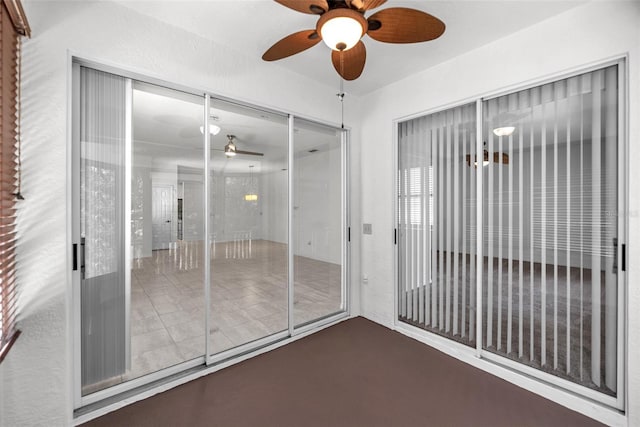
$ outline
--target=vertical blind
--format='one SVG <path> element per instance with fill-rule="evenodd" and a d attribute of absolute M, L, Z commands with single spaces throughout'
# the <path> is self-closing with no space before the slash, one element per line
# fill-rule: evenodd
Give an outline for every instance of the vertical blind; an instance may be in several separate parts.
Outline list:
<path fill-rule="evenodd" d="M 18 1 L 4 2 L 0 7 L 0 143 L 0 361 L 3 359 L 19 333 L 16 328 L 17 303 L 16 274 L 16 256 L 15 252 L 16 238 L 15 224 L 16 218 L 16 210 L 15 201 L 19 192 L 18 164 L 19 160 L 17 153 L 19 141 L 19 113 L 20 57 L 21 35 L 29 35 L 30 30 L 23 11 Z"/>
<path fill-rule="evenodd" d="M 123 248 L 125 235 L 125 205 L 126 185 L 132 185 L 124 180 L 126 124 L 126 98 L 127 90 L 125 78 L 80 66 L 80 212 L 81 260 L 81 349 L 83 394 L 90 392 L 95 384 L 124 373 L 127 364 L 126 355 L 126 320 L 125 259 Z"/>
<path fill-rule="evenodd" d="M 475 103 L 399 123 L 398 133 L 398 319 L 472 346 L 478 333 L 482 332 L 482 349 L 611 396 L 617 395 L 618 275 L 618 65 L 613 66 L 483 101 L 482 153 L 475 153 Z M 482 174 L 482 253 L 476 257 L 476 181 Z M 482 325 L 474 325 L 476 293 L 481 292 Z M 482 281 L 475 282 L 479 259 L 482 263 Z"/>
<path fill-rule="evenodd" d="M 485 101 L 483 105 L 484 135 L 489 152 L 500 153 L 502 162 L 490 162 L 484 169 L 484 248 L 488 267 L 483 278 L 485 285 L 485 348 L 489 350 L 605 393 L 615 394 L 617 373 L 617 267 L 615 263 L 617 244 L 617 144 L 618 108 L 617 65 Z M 513 126 L 515 130 L 510 136 L 495 136 L 493 129 Z"/>
<path fill-rule="evenodd" d="M 475 218 L 475 166 L 476 160 L 475 103 L 401 123 L 399 127 L 398 171 L 399 283 L 399 314 L 403 320 L 469 344 L 475 341 L 475 243 L 476 239 Z"/>

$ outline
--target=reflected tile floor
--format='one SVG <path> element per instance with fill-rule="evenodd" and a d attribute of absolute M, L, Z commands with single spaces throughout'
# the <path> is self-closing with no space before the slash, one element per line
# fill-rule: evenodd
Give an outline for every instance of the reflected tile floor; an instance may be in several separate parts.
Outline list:
<path fill-rule="evenodd" d="M 202 259 L 202 242 L 180 242 L 173 249 L 153 251 L 153 257 L 133 259 L 131 281 L 131 367 L 125 374 L 82 389 L 86 394 L 204 355 L 204 324 L 205 314 Z M 212 350 L 214 354 L 287 329 L 287 245 L 261 240 L 212 244 L 211 281 L 211 314 L 210 331 Z M 297 325 L 338 312 L 341 305 L 341 265 L 295 256 L 294 318 Z"/>

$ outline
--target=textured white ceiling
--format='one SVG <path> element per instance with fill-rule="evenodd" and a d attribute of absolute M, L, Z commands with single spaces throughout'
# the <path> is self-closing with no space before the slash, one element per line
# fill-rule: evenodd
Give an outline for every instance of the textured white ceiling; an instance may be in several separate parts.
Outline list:
<path fill-rule="evenodd" d="M 436 16 L 446 24 L 446 30 L 442 37 L 430 42 L 403 45 L 380 43 L 367 36 L 363 39 L 367 49 L 367 62 L 362 77 L 345 85 L 345 91 L 351 94 L 363 95 L 396 81 L 535 24 L 585 2 L 560 0 L 532 1 L 519 0 L 493 1 L 474 0 L 420 1 L 389 0 L 386 4 L 368 14 L 389 7 L 409 7 L 421 10 Z M 259 59 L 272 44 L 289 34 L 304 29 L 314 29 L 318 16 L 296 12 L 270 0 L 146 1 L 121 0 L 120 3 L 138 12 L 238 50 L 249 57 Z M 321 83 L 338 87 L 339 78 L 330 61 L 330 49 L 320 42 L 314 47 L 297 55 L 269 64 L 275 67 L 282 67 L 307 76 Z"/>

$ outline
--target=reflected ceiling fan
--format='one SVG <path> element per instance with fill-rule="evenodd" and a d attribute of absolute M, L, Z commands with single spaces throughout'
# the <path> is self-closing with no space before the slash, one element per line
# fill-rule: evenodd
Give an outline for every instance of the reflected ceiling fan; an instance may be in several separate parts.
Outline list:
<path fill-rule="evenodd" d="M 237 154 L 246 155 L 260 156 L 264 156 L 264 153 L 247 151 L 242 150 L 238 150 L 234 141 L 237 137 L 234 135 L 227 135 L 228 141 L 224 148 L 224 152 L 225 156 L 230 157 L 236 156 Z"/>
<path fill-rule="evenodd" d="M 444 33 L 445 25 L 441 20 L 424 12 L 408 8 L 398 7 L 381 10 L 366 18 L 365 12 L 383 5 L 387 0 L 275 0 L 276 2 L 299 12 L 320 15 L 315 29 L 299 31 L 283 38 L 266 51 L 261 58 L 266 61 L 279 60 L 301 52 L 314 46 L 322 40 L 332 49 L 331 57 L 335 70 L 346 80 L 355 80 L 362 74 L 366 60 L 366 49 L 361 39 L 366 33 L 375 40 L 388 43 L 416 43 L 436 39 Z"/>

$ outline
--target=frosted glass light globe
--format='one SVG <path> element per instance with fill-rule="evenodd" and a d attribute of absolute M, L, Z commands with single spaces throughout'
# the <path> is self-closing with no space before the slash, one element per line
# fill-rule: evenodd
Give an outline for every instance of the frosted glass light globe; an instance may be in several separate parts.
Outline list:
<path fill-rule="evenodd" d="M 212 124 L 209 125 L 210 133 L 216 136 L 220 131 L 221 130 L 219 126 Z M 201 134 L 204 134 L 204 126 L 200 126 L 200 130 Z"/>
<path fill-rule="evenodd" d="M 493 129 L 493 133 L 497 136 L 508 136 L 512 135 L 515 130 L 515 127 L 511 126 L 506 126 L 508 127 L 502 127 Z"/>
<path fill-rule="evenodd" d="M 342 16 L 333 18 L 324 23 L 320 30 L 321 37 L 327 46 L 334 50 L 348 50 L 355 46 L 361 38 L 363 34 L 363 28 L 360 22 L 350 17 L 346 17 Z"/>

